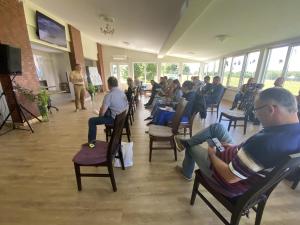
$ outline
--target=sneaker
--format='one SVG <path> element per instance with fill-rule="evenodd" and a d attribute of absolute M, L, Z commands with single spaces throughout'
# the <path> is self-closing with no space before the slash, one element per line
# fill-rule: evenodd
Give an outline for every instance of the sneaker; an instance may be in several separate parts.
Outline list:
<path fill-rule="evenodd" d="M 90 143 L 88 144 L 89 148 L 95 148 L 96 145 L 94 143 Z"/>
<path fill-rule="evenodd" d="M 154 119 L 153 118 L 153 116 L 150 116 L 145 119 L 143 120 L 145 121 Z"/>
<path fill-rule="evenodd" d="M 154 122 L 152 121 L 149 122 L 145 125 L 148 126 L 152 124 L 154 124 Z"/>
<path fill-rule="evenodd" d="M 193 180 L 193 179 L 191 176 L 190 178 L 186 176 L 183 174 L 183 170 L 182 166 L 176 165 L 175 169 L 179 174 L 180 172 L 180 174 L 185 180 L 189 181 L 189 182 Z"/>
<path fill-rule="evenodd" d="M 174 140 L 176 148 L 179 152 L 180 152 L 185 150 L 185 147 L 182 143 L 180 139 L 176 136 L 174 136 Z"/>

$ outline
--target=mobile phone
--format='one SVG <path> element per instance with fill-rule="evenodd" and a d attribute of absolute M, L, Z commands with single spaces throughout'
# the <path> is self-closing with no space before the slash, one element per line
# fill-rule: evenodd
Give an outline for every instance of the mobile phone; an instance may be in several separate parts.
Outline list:
<path fill-rule="evenodd" d="M 218 139 L 219 138 L 212 138 L 212 140 L 211 138 L 212 142 L 216 148 L 219 152 L 223 152 L 225 150 L 221 143 Z"/>

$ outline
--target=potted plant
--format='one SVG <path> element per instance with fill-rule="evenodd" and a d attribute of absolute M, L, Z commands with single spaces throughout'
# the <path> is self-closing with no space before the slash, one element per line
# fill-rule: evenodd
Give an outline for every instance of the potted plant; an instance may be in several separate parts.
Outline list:
<path fill-rule="evenodd" d="M 96 91 L 96 87 L 90 83 L 89 82 L 87 89 L 87 90 L 89 93 L 91 97 L 92 101 L 93 101 Z"/>
<path fill-rule="evenodd" d="M 41 89 L 39 93 L 36 96 L 37 104 L 42 117 L 44 121 L 48 121 L 48 109 L 49 95 L 47 91 L 48 90 L 42 89 Z"/>

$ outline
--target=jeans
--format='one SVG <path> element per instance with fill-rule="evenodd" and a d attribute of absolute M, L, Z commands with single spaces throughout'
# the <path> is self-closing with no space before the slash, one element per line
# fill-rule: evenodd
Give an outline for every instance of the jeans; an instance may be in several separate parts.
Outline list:
<path fill-rule="evenodd" d="M 97 125 L 106 124 L 113 124 L 114 120 L 112 117 L 108 116 L 101 116 L 97 117 L 93 117 L 89 119 L 88 123 L 89 127 L 88 136 L 88 142 L 90 143 L 96 140 L 97 130 Z"/>
<path fill-rule="evenodd" d="M 211 125 L 203 130 L 194 135 L 192 138 L 186 141 L 189 146 L 185 152 L 185 157 L 182 164 L 183 169 L 183 173 L 186 177 L 191 178 L 193 173 L 196 161 L 199 168 L 204 175 L 208 177 L 212 177 L 211 164 L 208 154 L 208 150 L 200 146 L 199 145 L 206 141 L 211 145 L 209 140 L 212 138 L 218 138 L 220 142 L 233 143 L 232 139 L 229 135 L 228 131 L 220 124 L 215 123 Z"/>
<path fill-rule="evenodd" d="M 235 97 L 232 105 L 232 109 L 236 108 L 238 104 L 238 102 L 242 100 L 244 95 L 243 93 L 239 92 L 235 95 Z"/>

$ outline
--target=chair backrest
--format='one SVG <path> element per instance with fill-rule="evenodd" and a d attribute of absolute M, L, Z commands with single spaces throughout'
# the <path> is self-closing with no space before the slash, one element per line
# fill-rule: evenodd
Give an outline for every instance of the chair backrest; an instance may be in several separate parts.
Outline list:
<path fill-rule="evenodd" d="M 182 97 L 177 105 L 175 115 L 172 120 L 172 130 L 173 134 L 177 134 L 181 119 L 185 110 L 186 106 L 188 102 L 189 101 L 187 101 L 183 98 Z"/>
<path fill-rule="evenodd" d="M 236 207 L 245 210 L 249 209 L 256 205 L 260 200 L 266 200 L 274 189 L 279 183 L 282 180 L 299 167 L 300 163 L 300 153 L 296 153 L 288 156 L 286 158 L 282 159 L 276 167 L 274 167 L 272 171 L 266 175 L 267 176 L 250 189 L 238 199 Z"/>
<path fill-rule="evenodd" d="M 121 113 L 117 115 L 114 121 L 113 131 L 108 147 L 107 159 L 108 161 L 113 159 L 117 152 L 120 146 L 121 138 L 123 129 L 127 114 L 127 110 L 126 110 Z"/>
<path fill-rule="evenodd" d="M 224 88 L 219 100 L 218 100 L 217 104 L 218 106 L 221 102 L 224 96 L 227 89 L 227 88 L 224 87 Z"/>

